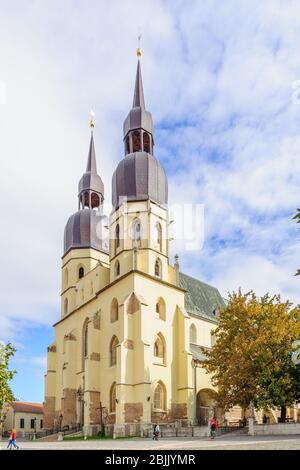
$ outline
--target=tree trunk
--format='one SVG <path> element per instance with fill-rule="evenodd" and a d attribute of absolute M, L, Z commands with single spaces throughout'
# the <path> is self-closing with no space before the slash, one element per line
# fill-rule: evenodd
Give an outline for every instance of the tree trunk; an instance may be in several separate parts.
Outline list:
<path fill-rule="evenodd" d="M 286 419 L 286 406 L 282 405 L 281 408 L 280 422 L 284 423 Z"/>

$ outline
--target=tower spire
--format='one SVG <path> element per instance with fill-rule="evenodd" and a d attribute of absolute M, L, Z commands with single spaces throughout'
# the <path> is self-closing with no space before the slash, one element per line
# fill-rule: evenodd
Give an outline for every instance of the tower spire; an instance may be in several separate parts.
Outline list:
<path fill-rule="evenodd" d="M 91 135 L 89 151 L 87 165 L 86 169 L 86 173 L 89 172 L 97 174 L 96 157 L 95 152 L 95 148 L 93 134 L 93 130 L 95 126 L 95 114 L 93 110 L 91 110 L 90 117 L 90 121 Z"/>
<path fill-rule="evenodd" d="M 123 128 L 125 148 L 125 155 L 136 152 L 145 152 L 153 155 L 153 147 L 154 143 L 153 136 L 153 125 L 151 113 L 146 110 L 144 97 L 140 59 L 142 53 L 139 42 L 139 46 L 136 51 L 138 59 L 134 91 L 133 104 L 131 109 L 124 122 Z M 139 35 L 138 40 L 140 41 L 141 36 Z"/>

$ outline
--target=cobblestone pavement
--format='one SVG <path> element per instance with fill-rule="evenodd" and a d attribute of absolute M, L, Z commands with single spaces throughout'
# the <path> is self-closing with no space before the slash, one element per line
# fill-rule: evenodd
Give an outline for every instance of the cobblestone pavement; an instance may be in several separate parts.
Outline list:
<path fill-rule="evenodd" d="M 65 449 L 72 450 L 78 449 L 105 450 L 137 450 L 141 449 L 150 450 L 206 450 L 204 449 L 216 450 L 300 450 L 300 436 L 224 436 L 212 440 L 205 438 L 164 438 L 156 442 L 151 439 L 134 438 L 128 439 L 97 441 L 78 441 L 48 442 L 18 442 L 21 449 L 56 450 L 61 450 Z M 2 443 L 2 450 L 6 447 L 7 443 Z"/>

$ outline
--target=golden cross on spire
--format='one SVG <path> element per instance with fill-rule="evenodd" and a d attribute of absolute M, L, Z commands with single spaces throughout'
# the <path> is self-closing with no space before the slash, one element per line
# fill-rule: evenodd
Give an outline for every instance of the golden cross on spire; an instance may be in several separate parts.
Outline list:
<path fill-rule="evenodd" d="M 91 109 L 90 114 L 90 127 L 92 130 L 95 126 L 95 113 L 93 109 Z"/>
<path fill-rule="evenodd" d="M 140 58 L 142 54 L 142 51 L 140 45 L 141 47 L 141 37 L 142 37 L 141 33 L 139 33 L 138 38 L 138 47 L 136 53 L 137 53 L 137 57 Z"/>

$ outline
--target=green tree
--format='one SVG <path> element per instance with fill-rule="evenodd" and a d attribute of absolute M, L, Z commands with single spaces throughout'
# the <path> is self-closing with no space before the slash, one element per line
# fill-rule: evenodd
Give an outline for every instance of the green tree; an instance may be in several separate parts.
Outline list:
<path fill-rule="evenodd" d="M 9 369 L 9 360 L 14 354 L 16 350 L 10 343 L 4 344 L 0 343 L 0 440 L 2 435 L 2 429 L 3 423 L 5 419 L 9 403 L 13 401 L 14 397 L 9 385 L 9 381 L 12 379 L 16 372 L 16 371 Z"/>
<path fill-rule="evenodd" d="M 253 292 L 244 294 L 240 291 L 230 295 L 228 304 L 220 313 L 219 324 L 215 332 L 216 341 L 214 347 L 209 351 L 202 349 L 207 358 L 202 363 L 207 372 L 212 374 L 212 382 L 218 389 L 219 403 L 226 411 L 236 404 L 246 410 L 252 403 L 256 408 L 277 407 L 282 407 L 282 417 L 284 416 L 285 408 L 293 404 L 296 399 L 300 398 L 300 381 L 299 366 L 295 363 L 294 355 L 297 350 L 297 341 L 300 337 L 300 307 L 292 307 L 291 302 L 282 302 L 280 296 L 270 297 L 268 294 L 258 299 Z"/>

